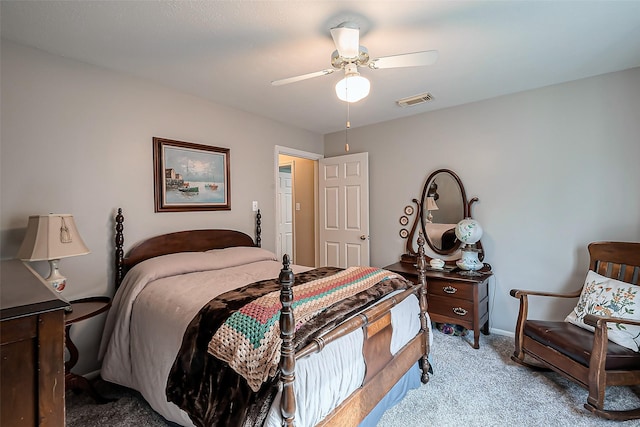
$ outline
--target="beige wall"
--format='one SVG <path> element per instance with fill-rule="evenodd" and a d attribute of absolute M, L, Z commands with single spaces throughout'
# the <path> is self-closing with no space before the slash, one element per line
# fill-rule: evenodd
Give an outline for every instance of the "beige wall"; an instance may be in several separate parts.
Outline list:
<path fill-rule="evenodd" d="M 507 294 L 511 288 L 563 290 L 574 289 L 583 282 L 588 266 L 587 243 L 600 240 L 640 241 L 640 68 L 562 84 L 350 130 L 349 137 L 351 152 L 369 152 L 370 170 L 371 263 L 382 267 L 399 259 L 405 243 L 398 234 L 403 207 L 419 196 L 427 176 L 436 169 L 449 168 L 458 173 L 464 183 L 468 197 L 478 196 L 480 201 L 473 206 L 473 215 L 484 227 L 483 245 L 486 251 L 486 261 L 493 265 L 495 276 L 491 284 L 491 327 L 513 332 L 517 312 L 517 302 Z M 534 301 L 531 309 L 533 316 L 563 318 L 575 302 L 543 309 Z M 324 136 L 326 157 L 344 153 L 344 136 L 342 132 Z M 435 101 L 448 95 L 435 93 Z"/>
<path fill-rule="evenodd" d="M 92 252 L 88 255 L 61 260 L 60 269 L 69 279 L 64 294 L 68 299 L 113 294 L 113 217 L 116 208 L 122 207 L 125 214 L 125 250 L 141 239 L 163 232 L 197 228 L 231 228 L 254 235 L 254 213 L 251 208 L 252 200 L 258 201 L 262 211 L 263 246 L 274 251 L 275 234 L 274 223 L 275 206 L 274 147 L 278 144 L 310 152 L 323 153 L 322 136 L 219 105 L 129 76 L 48 54 L 3 40 L 1 48 L 1 98 L 0 245 L 2 259 L 14 257 L 23 237 L 29 215 L 52 212 L 73 214 L 84 241 Z M 230 148 L 231 194 L 232 211 L 172 213 L 154 213 L 152 150 L 153 136 Z M 83 374 L 97 368 L 96 357 L 103 316 L 74 325 L 72 332 L 82 355 L 76 370 Z M 33 266 L 44 275 L 49 271 L 45 262 L 37 262 Z"/>
<path fill-rule="evenodd" d="M 315 180 L 316 161 L 302 158 L 285 155 L 280 155 L 280 164 L 293 164 L 293 170 L 294 190 L 293 199 L 294 207 L 298 202 L 300 205 L 300 210 L 293 210 L 294 215 L 295 261 L 296 264 L 308 266 L 315 266 Z"/>

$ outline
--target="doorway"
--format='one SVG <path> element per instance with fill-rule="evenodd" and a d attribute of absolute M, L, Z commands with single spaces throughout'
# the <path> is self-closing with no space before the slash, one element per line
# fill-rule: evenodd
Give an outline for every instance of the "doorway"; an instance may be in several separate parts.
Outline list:
<path fill-rule="evenodd" d="M 292 171 L 294 164 L 293 162 L 285 162 L 285 159 L 280 159 L 277 193 L 277 204 L 279 208 L 278 241 L 278 255 L 279 259 L 284 253 L 289 254 L 292 263 L 296 263 L 296 258 L 293 237 L 293 231 L 294 227 L 293 220 L 294 215 L 293 186 Z"/>
<path fill-rule="evenodd" d="M 306 152 L 277 145 L 275 153 L 276 185 L 276 252 L 280 260 L 286 252 L 296 264 L 312 267 L 318 266 L 317 241 L 317 180 L 318 160 L 324 157 L 319 154 Z"/>
<path fill-rule="evenodd" d="M 286 224 L 288 214 L 293 225 L 290 246 L 283 237 L 286 231 L 276 233 L 276 252 L 280 260 L 286 252 L 294 259 L 296 264 L 312 267 L 331 265 L 344 268 L 354 265 L 369 265 L 368 172 L 368 153 L 363 153 L 338 156 L 326 159 L 321 155 L 283 147 L 276 145 L 275 160 L 276 204 L 276 231 Z M 291 202 L 281 203 L 286 196 L 280 194 L 280 168 L 281 164 L 285 175 L 290 168 Z M 320 231 L 320 222 L 324 228 Z M 289 253 L 286 247 L 292 247 Z M 323 199 L 319 197 L 321 191 Z"/>

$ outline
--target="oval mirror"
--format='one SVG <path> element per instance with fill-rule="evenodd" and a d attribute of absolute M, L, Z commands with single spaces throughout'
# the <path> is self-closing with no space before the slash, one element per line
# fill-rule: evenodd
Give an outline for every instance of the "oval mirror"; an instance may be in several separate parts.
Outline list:
<path fill-rule="evenodd" d="M 460 243 L 455 235 L 455 227 L 457 223 L 466 217 L 467 198 L 461 180 L 453 171 L 446 169 L 438 169 L 427 178 L 422 193 L 421 202 L 421 228 L 426 241 L 430 248 L 439 255 L 450 255 L 459 249 Z"/>

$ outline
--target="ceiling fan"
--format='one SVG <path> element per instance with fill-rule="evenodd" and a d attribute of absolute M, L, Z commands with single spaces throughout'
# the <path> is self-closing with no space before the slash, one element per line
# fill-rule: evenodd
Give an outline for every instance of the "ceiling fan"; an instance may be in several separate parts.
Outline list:
<path fill-rule="evenodd" d="M 337 49 L 331 54 L 331 62 L 332 68 L 282 79 L 271 81 L 272 86 L 279 86 L 331 74 L 338 70 L 344 70 L 346 76 L 336 86 L 336 92 L 339 98 L 348 102 L 355 102 L 367 96 L 369 91 L 369 81 L 359 75 L 358 67 L 366 66 L 374 70 L 381 69 L 432 65 L 438 59 L 438 52 L 434 50 L 408 53 L 370 59 L 367 48 L 359 45 L 359 29 L 354 22 L 344 22 L 329 30 Z M 359 92 L 359 85 L 363 86 Z"/>

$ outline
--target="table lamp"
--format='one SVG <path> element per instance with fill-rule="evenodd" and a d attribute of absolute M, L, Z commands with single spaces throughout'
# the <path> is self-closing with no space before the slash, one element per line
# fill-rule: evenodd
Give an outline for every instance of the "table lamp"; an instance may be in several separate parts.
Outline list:
<path fill-rule="evenodd" d="M 428 214 L 427 217 L 427 222 L 432 223 L 433 217 L 431 211 L 434 211 L 439 209 L 435 201 L 435 198 L 430 196 L 426 198 L 426 209 Z"/>
<path fill-rule="evenodd" d="M 437 210 L 439 209 L 435 201 L 439 199 L 439 195 L 437 191 L 438 187 L 437 183 L 434 180 L 430 185 L 427 193 L 425 210 L 427 211 L 427 222 L 431 223 L 433 218 L 431 211 Z"/>
<path fill-rule="evenodd" d="M 479 259 L 478 255 L 479 251 L 476 244 L 482 236 L 483 232 L 482 228 L 476 220 L 470 218 L 466 218 L 457 223 L 455 230 L 456 236 L 461 243 L 461 259 L 456 261 L 456 265 L 464 272 L 461 274 L 474 275 L 479 275 L 476 271 L 481 269 L 484 265 Z"/>
<path fill-rule="evenodd" d="M 49 276 L 45 279 L 56 292 L 60 292 L 66 287 L 66 278 L 60 274 L 58 264 L 60 259 L 73 256 L 84 255 L 90 253 L 79 234 L 72 215 L 68 214 L 50 214 L 48 215 L 37 215 L 29 217 L 26 234 L 21 246 L 17 254 L 17 258 L 23 261 L 49 261 L 50 267 Z"/>

